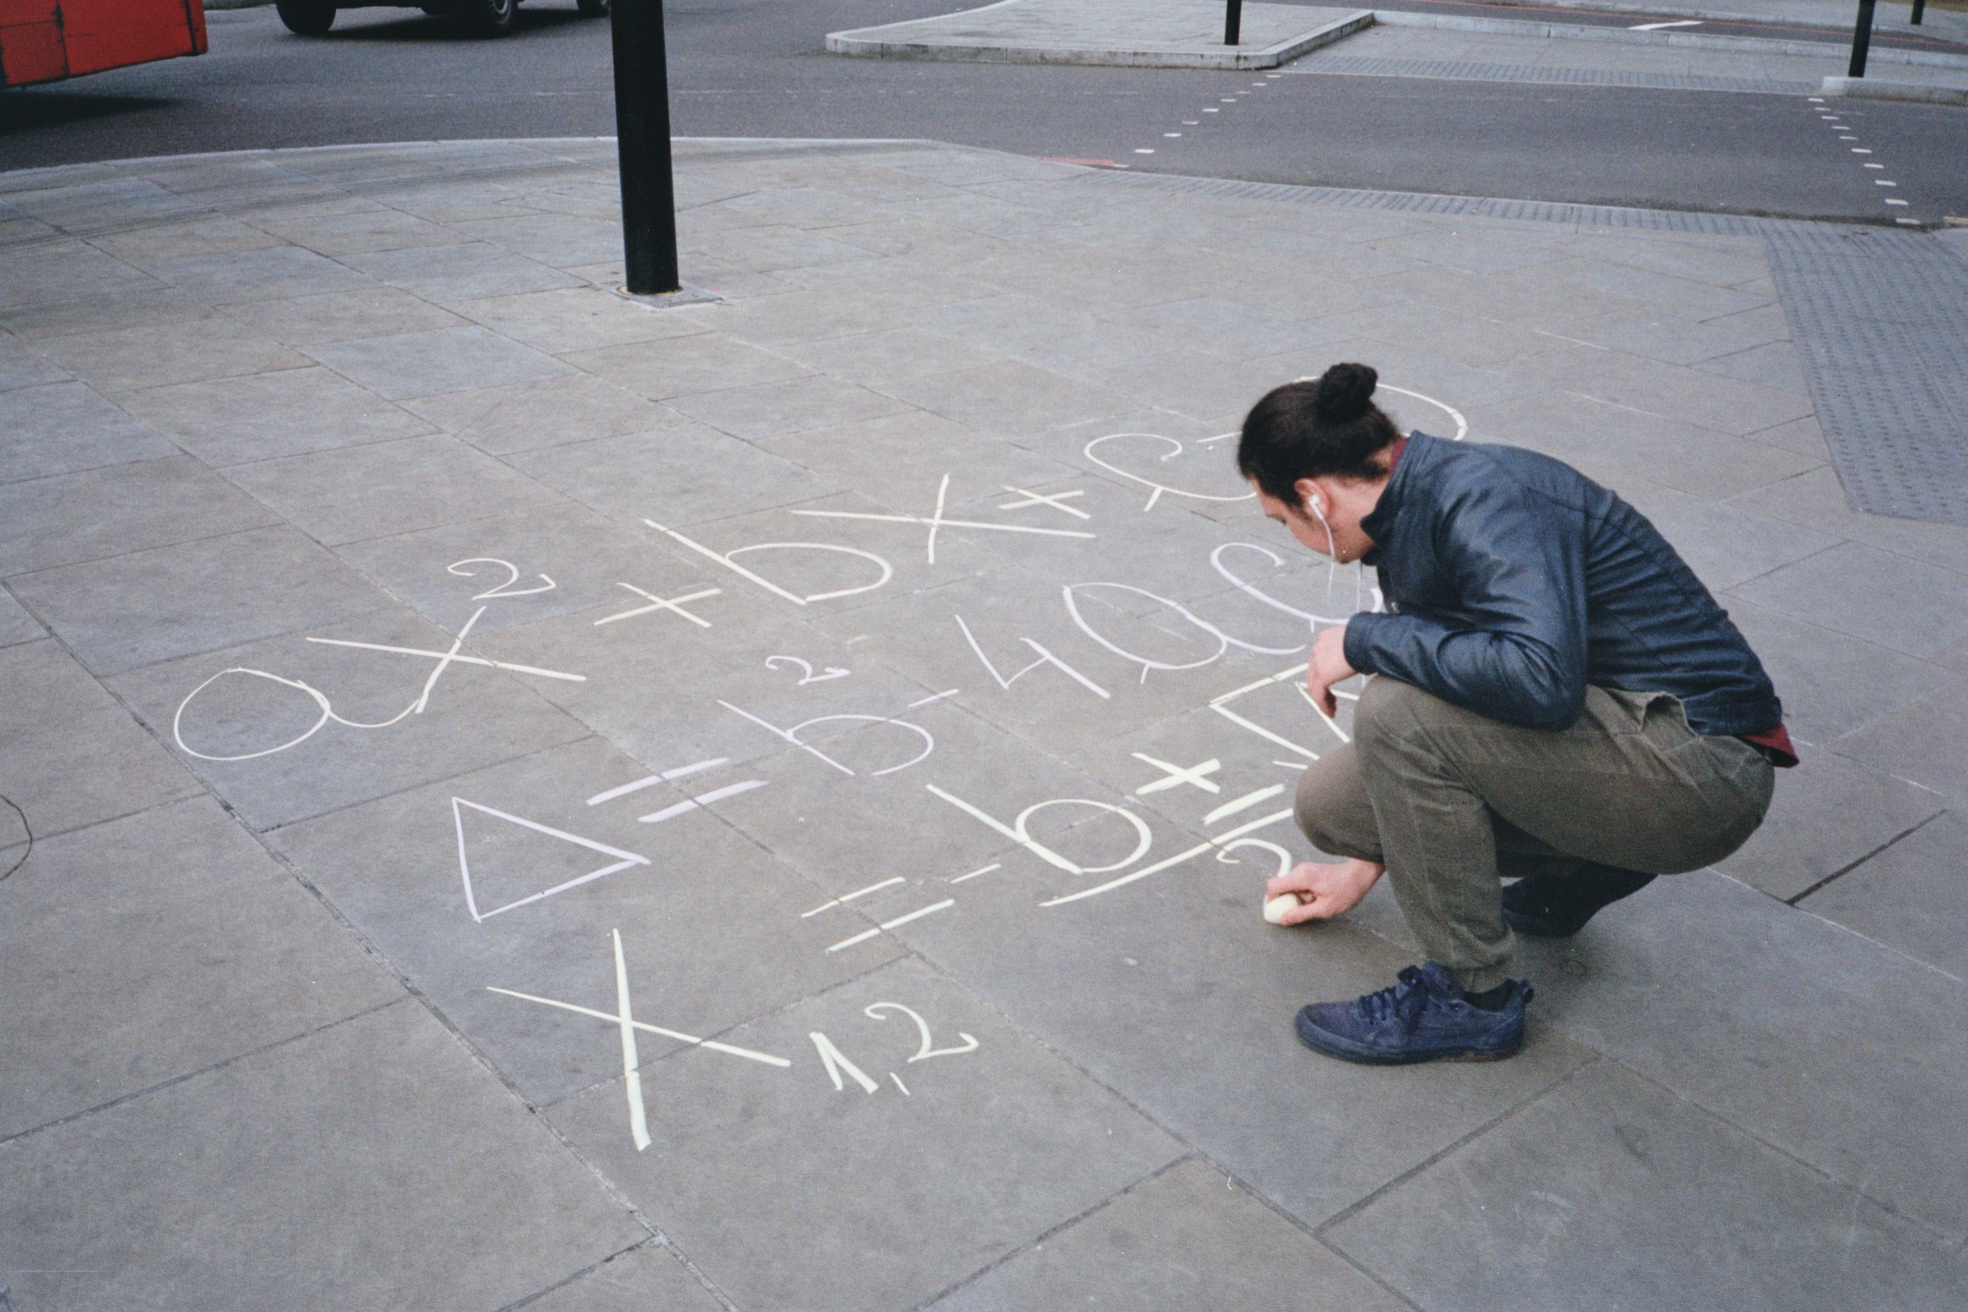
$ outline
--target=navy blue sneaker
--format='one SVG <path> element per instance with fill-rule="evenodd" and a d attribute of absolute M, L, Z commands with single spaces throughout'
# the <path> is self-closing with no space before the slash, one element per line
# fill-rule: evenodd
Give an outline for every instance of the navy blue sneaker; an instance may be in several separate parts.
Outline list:
<path fill-rule="evenodd" d="M 1401 970 L 1396 985 L 1349 1002 L 1310 1004 L 1299 1011 L 1294 1025 L 1299 1038 L 1308 1046 L 1326 1055 L 1362 1064 L 1409 1064 L 1441 1059 L 1496 1060 L 1514 1055 L 1523 1047 L 1526 1006 L 1534 994 L 1529 983 L 1509 980 L 1506 1000 L 1494 1011 L 1471 1005 L 1447 969 L 1433 962 Z"/>

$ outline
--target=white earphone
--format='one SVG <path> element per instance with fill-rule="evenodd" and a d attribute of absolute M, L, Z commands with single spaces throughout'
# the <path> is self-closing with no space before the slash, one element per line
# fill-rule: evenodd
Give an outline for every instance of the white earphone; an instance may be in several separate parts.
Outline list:
<path fill-rule="evenodd" d="M 1308 496 L 1305 502 L 1307 511 L 1320 523 L 1328 538 L 1329 556 L 1328 589 L 1329 595 L 1336 583 L 1336 569 L 1341 560 L 1338 554 L 1335 539 L 1330 525 L 1323 513 L 1322 499 L 1316 496 Z M 1360 576 L 1356 574 L 1356 589 L 1355 608 L 1359 609 L 1360 599 Z"/>

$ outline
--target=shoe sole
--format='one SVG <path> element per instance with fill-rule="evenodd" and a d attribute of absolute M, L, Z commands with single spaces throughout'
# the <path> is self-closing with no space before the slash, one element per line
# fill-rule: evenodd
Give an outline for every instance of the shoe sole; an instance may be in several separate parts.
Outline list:
<path fill-rule="evenodd" d="M 1308 1036 L 1307 1027 L 1295 1021 L 1294 1028 L 1298 1038 L 1308 1048 L 1323 1055 L 1357 1064 L 1394 1066 L 1425 1063 L 1435 1061 L 1463 1061 L 1472 1062 L 1501 1061 L 1519 1054 L 1525 1045 L 1521 1031 L 1515 1044 L 1505 1049 L 1489 1050 L 1440 1050 L 1423 1053 L 1407 1053 L 1391 1054 L 1381 1050 L 1365 1048 L 1313 1027 Z"/>

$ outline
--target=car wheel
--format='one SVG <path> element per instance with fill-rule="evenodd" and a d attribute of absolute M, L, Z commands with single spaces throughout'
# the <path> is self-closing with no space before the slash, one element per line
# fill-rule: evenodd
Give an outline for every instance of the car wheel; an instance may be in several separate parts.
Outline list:
<path fill-rule="evenodd" d="M 509 35 L 515 28 L 517 0 L 473 0 L 467 12 L 471 26 L 482 35 L 492 37 Z"/>
<path fill-rule="evenodd" d="M 610 12 L 610 0 L 577 0 L 577 7 L 580 14 L 586 17 L 607 17 Z"/>
<path fill-rule="evenodd" d="M 334 5 L 316 0 L 277 0 L 276 7 L 278 15 L 288 30 L 300 35 L 314 36 L 328 33 L 338 12 Z"/>

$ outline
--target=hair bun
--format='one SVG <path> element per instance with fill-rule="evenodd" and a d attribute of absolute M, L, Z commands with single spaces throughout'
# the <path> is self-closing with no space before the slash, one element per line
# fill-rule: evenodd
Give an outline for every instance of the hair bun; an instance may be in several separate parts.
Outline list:
<path fill-rule="evenodd" d="M 1332 366 L 1317 379 L 1313 399 L 1315 415 L 1323 422 L 1333 424 L 1348 423 L 1365 415 L 1372 406 L 1371 398 L 1377 385 L 1378 375 L 1376 369 L 1361 363 L 1340 363 Z"/>

